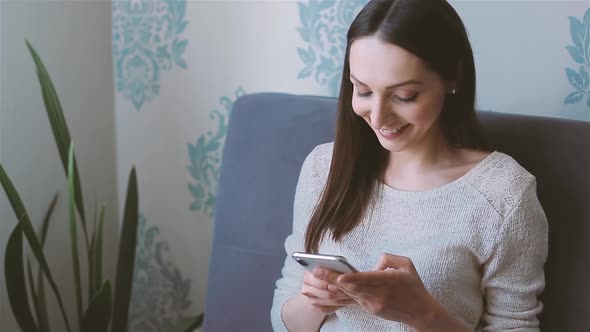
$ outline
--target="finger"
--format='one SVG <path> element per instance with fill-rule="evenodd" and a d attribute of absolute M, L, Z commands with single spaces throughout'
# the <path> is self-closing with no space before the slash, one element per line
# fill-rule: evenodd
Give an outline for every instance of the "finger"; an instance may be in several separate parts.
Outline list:
<path fill-rule="evenodd" d="M 302 285 L 300 292 L 305 296 L 311 299 L 313 298 L 317 298 L 318 297 L 317 292 L 319 289 L 303 284 L 305 285 Z"/>
<path fill-rule="evenodd" d="M 315 277 L 320 279 L 326 281 L 334 283 L 339 276 L 343 274 L 329 269 L 323 268 L 317 268 L 319 269 L 315 269 L 313 274 Z"/>
<path fill-rule="evenodd" d="M 335 284 L 339 286 L 347 285 L 348 284 L 352 284 L 359 286 L 376 286 L 385 284 L 391 282 L 396 275 L 396 271 L 390 270 L 392 271 L 371 271 L 351 273 L 346 274 L 339 277 L 338 278 Z M 354 289 L 349 285 L 348 285 L 346 289 Z"/>
<path fill-rule="evenodd" d="M 332 300 L 323 298 L 316 298 L 314 299 L 310 299 L 311 304 L 313 305 L 328 306 L 342 306 L 354 304 L 356 303 L 355 301 L 349 298 L 345 299 Z"/>
<path fill-rule="evenodd" d="M 342 292 L 354 299 L 357 300 L 361 297 L 361 295 L 366 293 L 369 292 L 374 292 L 375 288 L 375 286 L 361 284 L 357 283 L 347 282 L 339 282 L 338 285 Z"/>
<path fill-rule="evenodd" d="M 303 283 L 309 286 L 311 286 L 320 289 L 324 289 L 324 290 L 328 289 L 329 282 L 316 278 L 313 274 L 307 271 L 306 271 L 305 275 L 304 273 Z"/>
<path fill-rule="evenodd" d="M 338 287 L 337 285 L 333 284 L 329 284 L 328 286 L 328 290 L 332 293 L 338 298 L 352 298 Z"/>
<path fill-rule="evenodd" d="M 320 297 L 326 295 L 326 297 L 338 299 L 351 298 L 343 292 L 335 285 L 317 278 L 310 272 L 306 271 L 304 276 L 303 285 L 307 286 L 310 288 L 305 288 L 305 292 L 311 297 Z M 327 290 L 330 294 L 323 292 L 319 292 L 319 290 Z M 302 291 L 304 290 L 302 287 Z"/>
<path fill-rule="evenodd" d="M 336 300 L 340 300 L 344 299 L 347 300 L 351 298 L 348 295 L 341 291 L 337 292 L 328 291 L 305 285 L 303 285 L 301 291 L 302 294 L 311 299 L 317 299 Z"/>
<path fill-rule="evenodd" d="M 407 270 L 414 265 L 413 264 L 410 258 L 404 256 L 400 256 L 387 253 L 382 253 L 379 259 L 377 265 L 372 270 L 384 270 L 388 268 L 397 269 Z"/>
<path fill-rule="evenodd" d="M 360 294 L 355 292 L 354 290 L 342 287 L 343 286 L 338 286 L 340 290 L 343 293 L 348 297 L 354 301 L 356 303 L 361 303 L 360 300 Z M 353 284 L 346 284 L 347 287 L 355 286 L 358 287 L 357 285 Z"/>

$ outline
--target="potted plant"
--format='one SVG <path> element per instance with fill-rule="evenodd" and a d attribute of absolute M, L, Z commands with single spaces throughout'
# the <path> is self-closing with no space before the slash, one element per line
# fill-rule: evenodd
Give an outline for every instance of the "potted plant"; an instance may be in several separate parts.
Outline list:
<path fill-rule="evenodd" d="M 96 332 L 116 332 L 127 331 L 133 277 L 139 214 L 139 202 L 135 166 L 130 171 L 124 208 L 114 283 L 103 276 L 102 265 L 104 205 L 99 215 L 95 215 L 90 222 L 84 208 L 80 178 L 77 167 L 74 148 L 56 91 L 49 75 L 41 59 L 33 47 L 27 42 L 27 46 L 34 60 L 46 110 L 68 183 L 68 200 L 71 252 L 74 275 L 77 326 L 73 326 L 68 318 L 64 308 L 63 300 L 43 251 L 44 244 L 52 215 L 58 198 L 56 193 L 42 221 L 40 229 L 36 232 L 20 196 L 0 162 L 0 181 L 6 193 L 18 221 L 8 240 L 5 253 L 5 276 L 8 299 L 16 321 L 23 332 L 50 331 L 46 299 L 46 281 L 57 302 L 67 331 Z M 174 331 L 190 331 L 199 326 L 204 316 L 201 314 L 186 321 L 180 322 Z M 81 252 L 87 263 L 88 271 L 87 289 L 82 290 L 80 264 Z M 38 266 L 38 272 L 34 275 L 30 258 L 24 259 L 23 235 Z M 83 240 L 82 251 L 78 243 L 78 228 L 80 224 Z M 86 304 L 82 299 L 86 293 Z"/>

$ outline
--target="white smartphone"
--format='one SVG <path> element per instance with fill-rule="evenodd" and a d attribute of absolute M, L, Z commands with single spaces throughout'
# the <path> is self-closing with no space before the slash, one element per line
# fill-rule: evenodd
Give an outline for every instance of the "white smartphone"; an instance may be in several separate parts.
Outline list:
<path fill-rule="evenodd" d="M 317 267 L 321 267 L 325 268 L 342 273 L 355 272 L 359 271 L 351 265 L 346 259 L 345 257 L 334 255 L 312 254 L 301 252 L 295 252 L 291 255 L 296 261 L 306 269 L 311 272 Z"/>

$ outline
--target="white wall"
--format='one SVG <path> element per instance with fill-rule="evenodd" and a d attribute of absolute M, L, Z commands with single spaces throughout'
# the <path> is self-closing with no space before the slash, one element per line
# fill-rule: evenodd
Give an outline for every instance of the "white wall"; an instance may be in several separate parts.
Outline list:
<path fill-rule="evenodd" d="M 469 33 L 475 57 L 477 70 L 478 109 L 590 121 L 590 108 L 586 102 L 588 94 L 581 102 L 566 106 L 563 101 L 568 94 L 575 91 L 566 76 L 565 68 L 571 68 L 577 71 L 580 65 L 574 62 L 565 47 L 574 44 L 571 37 L 569 16 L 577 17 L 581 22 L 585 12 L 590 6 L 590 1 L 450 1 L 464 21 Z"/>
<path fill-rule="evenodd" d="M 46 251 L 52 270 L 65 294 L 69 309 L 74 302 L 73 296 L 71 258 L 66 214 L 67 202 L 66 180 L 45 111 L 33 63 L 24 42 L 26 37 L 37 50 L 44 61 L 57 89 L 76 150 L 85 198 L 86 214 L 92 214 L 95 200 L 107 204 L 107 223 L 105 231 L 105 257 L 113 257 L 114 251 L 112 240 L 117 231 L 118 208 L 116 198 L 115 138 L 113 104 L 111 42 L 111 7 L 108 1 L 0 1 L 0 160 L 22 197 L 33 222 L 38 224 L 55 191 L 61 192 L 60 201 L 49 235 Z M 0 250 L 3 263 L 6 240 L 17 222 L 2 189 L 0 193 Z M 3 264 L 0 268 L 0 325 L 3 331 L 16 331 L 5 291 Z M 58 324 L 57 330 L 63 330 L 55 303 L 49 302 L 55 311 L 52 320 Z M 113 271 L 112 262 L 107 262 L 106 272 Z"/>
<path fill-rule="evenodd" d="M 295 93 L 307 93 L 324 94 L 323 89 L 296 78 L 300 66 L 295 46 L 298 37 L 291 33 L 298 22 L 296 2 L 291 1 L 187 1 L 185 20 L 189 23 L 184 31 L 175 35 L 170 39 L 189 40 L 183 58 L 187 61 L 187 70 L 175 65 L 165 70 L 160 67 L 160 90 L 156 97 L 138 108 L 122 93 L 116 93 L 115 102 L 117 135 L 119 200 L 123 200 L 129 168 L 134 164 L 138 167 L 141 208 L 147 224 L 159 231 L 156 244 L 166 245 L 168 264 L 178 269 L 182 280 L 170 280 L 163 271 L 163 264 L 152 261 L 148 268 L 138 268 L 147 275 L 158 276 L 134 303 L 139 304 L 165 298 L 181 302 L 184 295 L 191 305 L 185 308 L 169 307 L 157 301 L 155 306 L 165 311 L 170 310 L 174 319 L 180 314 L 194 314 L 204 311 L 213 219 L 204 207 L 193 211 L 189 209 L 194 200 L 186 185 L 199 183 L 210 192 L 215 193 L 217 179 L 209 173 L 218 168 L 222 145 L 209 149 L 200 149 L 201 158 L 195 161 L 205 177 L 198 180 L 192 177 L 187 169 L 192 164 L 187 145 L 194 145 L 201 136 L 208 143 L 215 143 L 215 136 L 224 136 L 230 108 L 220 100 L 234 101 L 238 94 L 261 91 L 289 91 Z M 182 281 L 190 286 L 185 295 L 175 293 L 173 288 L 180 288 Z M 135 319 L 151 326 L 152 320 L 144 315 Z M 131 17 L 129 13 L 116 11 L 113 15 Z M 156 17 L 160 15 L 148 11 L 143 17 Z M 151 43 L 143 46 L 155 52 L 157 48 Z M 212 110 L 220 113 L 223 119 L 211 115 Z M 156 331 L 164 325 L 157 325 L 148 331 Z M 115 63 L 123 57 L 115 54 Z"/>

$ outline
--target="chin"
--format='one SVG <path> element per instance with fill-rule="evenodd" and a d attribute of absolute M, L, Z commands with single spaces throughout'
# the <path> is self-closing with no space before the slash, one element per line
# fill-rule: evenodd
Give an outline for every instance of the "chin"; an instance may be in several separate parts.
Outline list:
<path fill-rule="evenodd" d="M 392 142 L 388 140 L 386 140 L 380 137 L 378 137 L 379 142 L 382 147 L 386 150 L 390 152 L 399 152 L 403 151 L 406 147 L 406 144 L 403 142 Z"/>
<path fill-rule="evenodd" d="M 411 126 L 406 132 L 402 133 L 402 136 L 393 138 L 389 138 L 385 137 L 378 131 L 374 129 L 373 130 L 381 146 L 386 150 L 393 153 L 400 152 L 408 149 L 412 144 L 412 142 L 415 142 L 415 132 Z"/>

